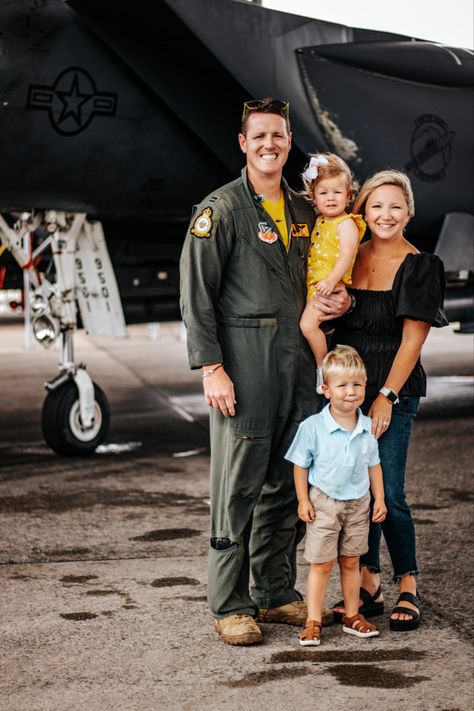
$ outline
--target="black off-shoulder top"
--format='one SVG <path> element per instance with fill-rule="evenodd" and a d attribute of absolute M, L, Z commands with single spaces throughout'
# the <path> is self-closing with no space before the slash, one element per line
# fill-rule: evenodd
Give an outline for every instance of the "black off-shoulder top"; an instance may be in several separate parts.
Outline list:
<path fill-rule="evenodd" d="M 365 362 L 368 378 L 366 394 L 367 398 L 374 398 L 385 382 L 401 342 L 404 318 L 424 321 L 436 327 L 442 327 L 448 324 L 443 308 L 445 282 L 443 262 L 437 256 L 427 253 L 407 255 L 397 271 L 391 290 L 378 291 L 350 288 L 349 292 L 356 296 L 356 308 L 350 313 L 342 316 L 334 322 L 335 326 L 332 343 L 350 345 L 357 350 Z M 400 392 L 401 396 L 426 396 L 426 375 L 419 359 Z"/>

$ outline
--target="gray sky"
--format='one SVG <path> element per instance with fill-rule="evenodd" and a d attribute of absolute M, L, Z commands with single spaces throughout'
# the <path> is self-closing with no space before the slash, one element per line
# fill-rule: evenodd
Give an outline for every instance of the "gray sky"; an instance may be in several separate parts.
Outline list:
<path fill-rule="evenodd" d="M 473 0 L 398 0 L 392 3 L 379 0 L 339 0 L 335 2 L 316 0 L 263 0 L 263 6 L 292 13 L 357 27 L 389 31 L 458 47 L 473 48 L 474 22 Z"/>

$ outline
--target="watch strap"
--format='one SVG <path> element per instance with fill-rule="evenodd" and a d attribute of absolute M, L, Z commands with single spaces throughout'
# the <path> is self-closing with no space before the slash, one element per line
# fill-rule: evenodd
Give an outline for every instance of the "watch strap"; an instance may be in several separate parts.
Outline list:
<path fill-rule="evenodd" d="M 384 386 L 378 391 L 393 405 L 397 404 L 399 401 L 399 397 L 397 393 L 393 390 L 390 388 Z"/>

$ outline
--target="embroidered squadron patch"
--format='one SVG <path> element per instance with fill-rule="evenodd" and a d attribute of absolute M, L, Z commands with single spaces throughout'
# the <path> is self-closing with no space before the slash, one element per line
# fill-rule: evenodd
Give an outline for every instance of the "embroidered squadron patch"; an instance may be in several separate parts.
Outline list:
<path fill-rule="evenodd" d="M 211 236 L 212 222 L 212 208 L 207 207 L 197 216 L 190 231 L 197 237 L 202 238 L 208 238 Z"/>
<path fill-rule="evenodd" d="M 258 233 L 258 237 L 261 241 L 266 243 L 271 244 L 278 240 L 278 236 L 266 222 L 259 222 L 258 225 L 259 232 Z"/>
<path fill-rule="evenodd" d="M 291 237 L 309 237 L 309 228 L 307 224 L 303 223 L 291 223 Z"/>

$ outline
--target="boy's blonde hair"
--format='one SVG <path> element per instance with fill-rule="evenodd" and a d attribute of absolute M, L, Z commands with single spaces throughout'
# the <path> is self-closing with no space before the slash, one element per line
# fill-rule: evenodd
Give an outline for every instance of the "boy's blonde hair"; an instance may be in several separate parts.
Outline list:
<path fill-rule="evenodd" d="M 345 375 L 349 377 L 354 377 L 363 376 L 366 381 L 367 377 L 366 370 L 363 360 L 357 351 L 352 347 L 345 345 L 337 345 L 334 349 L 328 352 L 322 363 L 322 373 L 324 382 L 327 382 L 327 378 L 333 375 Z"/>
<path fill-rule="evenodd" d="M 407 203 L 409 218 L 413 217 L 415 213 L 414 198 L 410 181 L 407 175 L 397 170 L 388 169 L 377 173 L 365 181 L 354 203 L 354 212 L 361 214 L 365 208 L 366 202 L 373 191 L 379 187 L 386 185 L 391 185 L 399 187 L 401 189 Z"/>
<path fill-rule="evenodd" d="M 327 164 L 322 165 L 318 165 L 316 178 L 312 179 L 306 178 L 304 174 L 308 168 L 309 162 L 301 176 L 304 184 L 304 189 L 300 192 L 314 205 L 314 188 L 322 179 L 335 177 L 341 174 L 346 178 L 349 195 L 349 203 L 352 201 L 358 189 L 358 184 L 354 177 L 350 168 L 340 157 L 332 153 L 324 153 L 318 154 L 308 154 L 310 158 L 317 158 L 321 156 L 327 160 Z"/>

